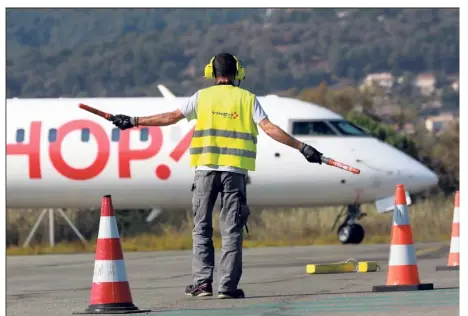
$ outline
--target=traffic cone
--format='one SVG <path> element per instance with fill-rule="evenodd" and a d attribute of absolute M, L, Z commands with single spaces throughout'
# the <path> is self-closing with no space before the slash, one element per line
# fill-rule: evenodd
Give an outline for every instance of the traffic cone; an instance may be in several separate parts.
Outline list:
<path fill-rule="evenodd" d="M 455 197 L 455 202 L 453 219 L 452 228 L 450 251 L 448 260 L 448 264 L 445 266 L 436 266 L 436 271 L 459 270 L 459 263 L 460 259 L 459 250 L 459 231 L 460 233 L 459 226 L 459 191 L 457 191 Z"/>
<path fill-rule="evenodd" d="M 123 254 L 120 242 L 120 238 L 110 195 L 105 195 L 102 200 L 101 213 L 96 251 L 94 270 L 89 307 L 83 312 L 73 314 L 120 314 L 149 312 L 151 310 L 141 310 L 133 304 L 132 297 L 127 277 Z"/>
<path fill-rule="evenodd" d="M 390 252 L 386 285 L 372 287 L 374 292 L 404 291 L 425 290 L 433 290 L 433 283 L 421 284 L 420 282 L 412 234 L 407 205 L 404 185 L 400 184 L 396 186 L 395 202 L 395 206 L 394 210 Z"/>

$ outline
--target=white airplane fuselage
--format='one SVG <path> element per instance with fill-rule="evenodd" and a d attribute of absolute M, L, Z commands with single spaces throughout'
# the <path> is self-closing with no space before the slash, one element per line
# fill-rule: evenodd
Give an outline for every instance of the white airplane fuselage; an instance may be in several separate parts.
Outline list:
<path fill-rule="evenodd" d="M 7 208 L 99 208 L 102 196 L 110 194 L 115 209 L 166 208 L 190 208 L 192 199 L 191 187 L 194 171 L 189 165 L 189 154 L 188 147 L 194 122 L 181 121 L 173 126 L 144 128 L 118 131 L 111 122 L 78 108 L 80 102 L 114 114 L 126 114 L 132 116 L 145 116 L 174 110 L 188 98 L 167 98 L 147 97 L 143 98 L 69 98 L 47 99 L 7 99 Z M 378 198 L 394 195 L 396 184 L 404 184 L 409 193 L 415 193 L 437 184 L 437 176 L 424 166 L 400 151 L 370 136 L 354 136 L 340 134 L 329 122 L 345 122 L 344 118 L 322 107 L 294 99 L 266 96 L 259 99 L 271 121 L 298 139 L 315 147 L 326 156 L 359 168 L 361 173 L 356 175 L 334 167 L 309 163 L 299 152 L 273 140 L 259 128 L 257 150 L 256 171 L 249 173 L 251 183 L 247 186 L 248 202 L 251 207 L 289 207 L 343 205 L 374 202 Z M 293 126 L 297 121 L 324 122 L 336 135 L 298 135 L 293 132 Z M 180 159 L 171 154 L 186 136 L 179 148 Z"/>

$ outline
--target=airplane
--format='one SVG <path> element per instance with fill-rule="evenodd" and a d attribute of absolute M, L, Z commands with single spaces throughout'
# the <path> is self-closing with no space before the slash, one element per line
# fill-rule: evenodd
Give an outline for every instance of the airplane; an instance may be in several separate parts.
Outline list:
<path fill-rule="evenodd" d="M 41 208 L 45 210 L 53 208 L 72 208 L 91 209 L 100 207 L 102 196 L 111 194 L 115 209 L 151 209 L 150 222 L 163 211 L 185 208 L 190 210 L 192 201 L 191 185 L 195 171 L 189 166 L 189 145 L 195 122 L 183 120 L 172 126 L 160 127 L 143 127 L 120 131 L 111 122 L 77 107 L 81 102 L 109 113 L 145 116 L 173 110 L 189 98 L 176 97 L 164 86 L 158 85 L 163 97 L 7 99 L 7 193 L 6 200 L 8 208 Z M 271 139 L 259 127 L 256 170 L 248 175 L 248 203 L 250 207 L 276 208 L 295 207 L 342 206 L 347 209 L 347 215 L 336 231 L 341 244 L 360 244 L 365 236 L 364 228 L 356 222 L 365 214 L 361 212 L 360 205 L 375 202 L 379 212 L 393 207 L 393 196 L 397 184 L 404 184 L 410 205 L 410 196 L 437 184 L 439 179 L 434 172 L 404 153 L 370 135 L 338 114 L 316 104 L 274 95 L 258 96 L 258 98 L 271 121 L 299 140 L 315 147 L 326 156 L 361 169 L 358 175 L 328 165 L 310 164 L 301 153 Z"/>

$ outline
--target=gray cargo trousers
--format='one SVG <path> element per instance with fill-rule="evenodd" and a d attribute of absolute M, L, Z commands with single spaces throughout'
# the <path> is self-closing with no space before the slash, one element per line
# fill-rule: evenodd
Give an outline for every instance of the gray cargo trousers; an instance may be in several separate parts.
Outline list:
<path fill-rule="evenodd" d="M 242 274 L 242 253 L 243 229 L 250 214 L 246 199 L 246 175 L 232 172 L 196 170 L 194 181 L 192 186 L 193 196 L 192 202 L 193 206 L 194 227 L 192 232 L 193 242 L 192 273 L 195 286 L 205 283 L 213 283 L 214 258 L 215 254 L 212 238 L 213 234 L 212 219 L 212 212 L 219 193 L 221 194 L 221 208 L 219 222 L 220 232 L 222 239 L 222 245 L 219 272 L 220 281 L 218 290 L 223 292 L 236 290 Z"/>

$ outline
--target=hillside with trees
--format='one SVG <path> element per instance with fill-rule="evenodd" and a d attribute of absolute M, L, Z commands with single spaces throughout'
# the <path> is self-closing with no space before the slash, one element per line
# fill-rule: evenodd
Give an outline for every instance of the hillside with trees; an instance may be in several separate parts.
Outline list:
<path fill-rule="evenodd" d="M 7 16 L 7 97 L 124 96 L 159 95 L 155 84 L 162 83 L 179 95 L 187 95 L 208 84 L 202 77 L 204 66 L 215 53 L 222 51 L 232 52 L 242 59 L 247 69 L 247 79 L 242 85 L 260 95 L 295 88 L 301 89 L 318 85 L 322 80 L 331 86 L 343 80 L 354 84 L 371 72 L 389 71 L 398 76 L 407 73 L 434 72 L 442 76 L 459 72 L 459 13 L 457 9 L 271 9 L 62 9 L 8 9 Z"/>

